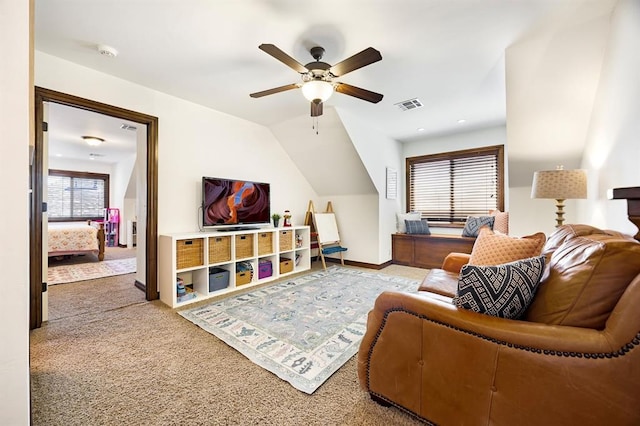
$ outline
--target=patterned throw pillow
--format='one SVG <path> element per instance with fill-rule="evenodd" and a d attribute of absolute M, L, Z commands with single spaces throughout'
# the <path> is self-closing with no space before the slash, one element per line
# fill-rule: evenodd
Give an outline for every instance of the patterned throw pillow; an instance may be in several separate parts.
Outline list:
<path fill-rule="evenodd" d="M 477 237 L 481 228 L 485 226 L 491 229 L 493 229 L 495 217 L 491 216 L 478 216 L 480 217 L 469 216 L 465 222 L 465 226 L 462 232 L 462 236 L 469 237 Z"/>
<path fill-rule="evenodd" d="M 495 266 L 482 266 L 464 265 L 459 276 L 457 295 L 453 298 L 453 303 L 458 307 L 481 313 L 504 318 L 517 319 L 524 315 L 526 310 L 533 300 L 539 283 L 544 271 L 545 261 L 545 256 L 539 256 Z"/>
<path fill-rule="evenodd" d="M 420 234 L 429 235 L 431 234 L 427 220 L 405 220 L 406 230 L 408 234 Z"/>
<path fill-rule="evenodd" d="M 483 227 L 474 243 L 469 261 L 469 264 L 476 265 L 497 265 L 540 255 L 546 240 L 545 234 L 541 232 L 529 236 L 521 237 L 513 237 L 499 233 L 495 233 L 491 230 Z"/>
<path fill-rule="evenodd" d="M 509 212 L 502 212 L 498 209 L 489 211 L 490 216 L 494 216 L 495 218 L 493 229 L 494 231 L 503 233 L 504 234 L 509 234 Z"/>
<path fill-rule="evenodd" d="M 397 233 L 407 233 L 406 229 L 405 220 L 421 220 L 421 212 L 409 212 L 407 213 L 397 213 L 396 217 L 397 219 Z"/>

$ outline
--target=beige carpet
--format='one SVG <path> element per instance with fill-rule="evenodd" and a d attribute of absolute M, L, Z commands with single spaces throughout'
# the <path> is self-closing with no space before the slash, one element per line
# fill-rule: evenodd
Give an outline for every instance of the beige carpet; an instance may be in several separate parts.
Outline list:
<path fill-rule="evenodd" d="M 311 396 L 296 390 L 286 382 L 258 366 L 210 334 L 180 317 L 176 312 L 158 301 L 145 302 L 143 293 L 133 286 L 134 274 L 50 287 L 50 321 L 41 328 L 31 332 L 32 419 L 34 425 L 349 425 L 413 425 L 421 422 L 395 408 L 384 408 L 375 403 L 358 386 L 355 357 L 351 359 Z M 422 280 L 427 270 L 394 265 L 379 272 Z"/>

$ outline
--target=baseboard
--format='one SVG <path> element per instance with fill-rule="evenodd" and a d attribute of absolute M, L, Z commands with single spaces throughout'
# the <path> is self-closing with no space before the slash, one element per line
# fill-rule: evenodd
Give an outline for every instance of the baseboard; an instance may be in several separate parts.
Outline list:
<path fill-rule="evenodd" d="M 392 261 L 390 260 L 380 265 L 368 263 L 355 261 L 345 260 L 344 263 L 346 265 L 365 268 L 379 270 L 391 265 Z M 325 257 L 325 263 L 336 263 L 341 264 L 340 259 L 336 258 L 331 258 Z"/>
<path fill-rule="evenodd" d="M 146 293 L 146 285 L 143 283 L 137 280 L 134 281 L 134 286 L 140 290 Z"/>

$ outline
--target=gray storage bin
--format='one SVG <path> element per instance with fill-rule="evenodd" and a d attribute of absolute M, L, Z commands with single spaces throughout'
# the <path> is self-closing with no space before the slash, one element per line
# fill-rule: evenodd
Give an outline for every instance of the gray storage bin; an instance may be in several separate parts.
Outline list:
<path fill-rule="evenodd" d="M 209 270 L 209 292 L 212 292 L 223 289 L 228 287 L 229 283 L 229 271 L 221 268 L 215 267 L 210 267 Z"/>

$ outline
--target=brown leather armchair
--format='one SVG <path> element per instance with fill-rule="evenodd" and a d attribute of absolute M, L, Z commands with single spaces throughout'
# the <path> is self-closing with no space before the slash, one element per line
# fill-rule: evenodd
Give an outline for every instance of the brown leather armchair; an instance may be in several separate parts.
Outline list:
<path fill-rule="evenodd" d="M 547 266 L 536 295 L 524 318 L 517 320 L 503 319 L 458 308 L 450 302 L 457 288 L 458 272 L 465 256 L 455 255 L 446 260 L 442 270 L 431 270 L 417 293 L 385 292 L 378 297 L 368 319 L 367 329 L 358 354 L 358 374 L 361 386 L 378 402 L 384 405 L 392 404 L 421 418 L 442 425 L 605 425 L 640 425 L 640 244 L 628 236 L 583 225 L 566 225 L 557 229 L 548 239 L 543 253 L 547 256 Z"/>

